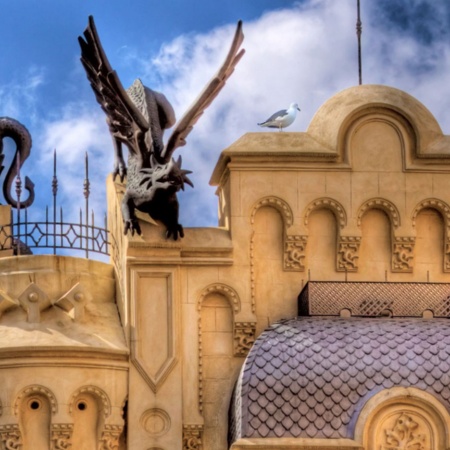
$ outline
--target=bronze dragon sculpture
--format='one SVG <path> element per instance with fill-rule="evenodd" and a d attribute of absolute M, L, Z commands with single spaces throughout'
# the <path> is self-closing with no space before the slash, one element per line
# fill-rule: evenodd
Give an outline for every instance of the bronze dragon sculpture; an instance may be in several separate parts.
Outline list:
<path fill-rule="evenodd" d="M 181 156 L 176 160 L 171 157 L 177 148 L 186 144 L 186 138 L 199 118 L 221 90 L 245 51 L 239 49 L 243 41 L 242 23 L 238 22 L 233 42 L 226 58 L 218 72 L 206 86 L 196 101 L 178 123 L 165 145 L 163 141 L 163 131 L 175 124 L 175 115 L 171 105 L 164 95 L 144 86 L 138 78 L 128 90 L 124 89 L 116 73 L 112 68 L 101 45 L 92 15 L 83 36 L 78 38 L 81 48 L 81 60 L 97 100 L 107 116 L 107 122 L 113 139 L 115 154 L 114 179 L 119 175 L 122 182 L 127 175 L 127 185 L 121 208 L 124 222 L 124 233 L 128 232 L 142 234 L 134 209 L 147 213 L 154 219 L 163 223 L 166 228 L 166 238 L 172 237 L 176 240 L 184 236 L 183 227 L 178 221 L 179 204 L 176 193 L 184 188 L 185 184 L 193 185 L 187 176 L 190 172 L 181 168 Z M 122 149 L 122 143 L 128 147 L 128 170 L 125 165 Z"/>

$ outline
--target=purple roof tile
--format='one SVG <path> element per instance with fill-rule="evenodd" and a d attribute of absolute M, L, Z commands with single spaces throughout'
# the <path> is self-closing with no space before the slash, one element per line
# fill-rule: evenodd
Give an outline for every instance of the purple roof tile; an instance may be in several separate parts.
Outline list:
<path fill-rule="evenodd" d="M 450 410 L 450 361 L 450 322 L 444 319 L 394 318 L 357 318 L 319 317 L 297 317 L 274 324 L 257 339 L 246 360 L 236 386 L 230 410 L 230 439 L 269 437 L 352 438 L 352 431 L 349 427 L 365 402 L 382 388 L 386 389 L 396 386 L 408 387 L 412 386 L 429 392 L 442 402 L 446 408 Z"/>

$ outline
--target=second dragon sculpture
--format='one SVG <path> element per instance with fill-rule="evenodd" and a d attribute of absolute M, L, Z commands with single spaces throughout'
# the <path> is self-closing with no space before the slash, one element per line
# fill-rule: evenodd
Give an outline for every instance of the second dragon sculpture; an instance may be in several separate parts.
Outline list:
<path fill-rule="evenodd" d="M 127 184 L 122 206 L 125 233 L 142 233 L 135 213 L 135 209 L 149 214 L 152 218 L 165 224 L 167 238 L 171 237 L 175 240 L 184 236 L 183 227 L 178 221 L 178 206 L 177 192 L 184 189 L 185 183 L 193 186 L 187 175 L 192 172 L 181 169 L 181 156 L 176 160 L 171 157 L 177 148 L 186 144 L 186 138 L 201 115 L 221 90 L 244 53 L 240 48 L 243 41 L 242 23 L 238 22 L 233 42 L 226 58 L 218 72 L 206 86 L 196 101 L 178 123 L 165 145 L 163 141 L 163 131 L 175 124 L 175 115 L 171 105 L 164 95 L 143 85 L 138 78 L 128 90 L 124 89 L 116 73 L 111 67 L 100 42 L 92 15 L 83 37 L 78 37 L 82 53 L 81 60 L 96 97 L 107 117 L 107 121 L 113 140 L 115 152 L 115 165 L 112 177 L 120 176 L 122 182 L 127 175 Z M 122 149 L 122 143 L 128 147 L 128 169 L 125 164 Z"/>

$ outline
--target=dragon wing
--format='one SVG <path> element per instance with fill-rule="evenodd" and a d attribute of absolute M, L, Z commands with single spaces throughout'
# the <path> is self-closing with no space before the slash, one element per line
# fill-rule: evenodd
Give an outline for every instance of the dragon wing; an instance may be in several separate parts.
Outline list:
<path fill-rule="evenodd" d="M 89 15 L 89 22 L 84 34 L 85 40 L 81 35 L 78 39 L 81 49 L 81 61 L 85 69 L 92 88 L 99 104 L 107 116 L 107 123 L 113 137 L 127 145 L 131 152 L 140 157 L 146 150 L 145 139 L 151 139 L 151 133 L 147 133 L 150 127 L 148 121 L 132 102 L 122 85 L 116 73 L 111 67 L 99 39 L 93 17 Z"/>
<path fill-rule="evenodd" d="M 244 38 L 242 27 L 242 21 L 238 21 L 236 30 L 232 44 L 227 56 L 221 67 L 217 73 L 206 86 L 198 98 L 187 112 L 180 120 L 169 139 L 161 155 L 161 159 L 168 161 L 173 153 L 177 148 L 186 144 L 186 138 L 193 128 L 199 118 L 219 93 L 233 72 L 235 67 L 244 54 L 245 50 L 239 50 Z"/>

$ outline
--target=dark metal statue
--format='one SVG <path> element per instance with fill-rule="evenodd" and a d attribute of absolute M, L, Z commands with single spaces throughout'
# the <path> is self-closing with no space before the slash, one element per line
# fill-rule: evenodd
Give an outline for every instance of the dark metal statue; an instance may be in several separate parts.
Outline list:
<path fill-rule="evenodd" d="M 5 155 L 3 153 L 3 138 L 11 138 L 14 142 L 16 146 L 16 151 L 14 157 L 8 170 L 3 185 L 3 194 L 7 203 L 13 207 L 19 209 L 29 207 L 33 202 L 35 197 L 34 188 L 34 183 L 27 177 L 25 177 L 25 188 L 28 192 L 28 197 L 24 200 L 20 199 L 22 191 L 20 175 L 20 169 L 24 162 L 29 157 L 32 143 L 31 137 L 27 129 L 20 123 L 12 118 L 4 117 L 0 117 L 0 175 L 5 167 L 3 163 Z M 16 179 L 16 184 L 15 189 L 18 199 L 16 200 L 12 197 L 11 190 L 14 179 Z"/>
<path fill-rule="evenodd" d="M 145 87 L 138 79 L 126 92 L 116 73 L 111 67 L 101 45 L 94 22 L 93 17 L 89 17 L 89 23 L 84 33 L 84 38 L 78 37 L 82 53 L 81 60 L 97 99 L 107 116 L 107 122 L 114 142 L 115 156 L 114 179 L 118 174 L 122 182 L 127 174 L 127 186 L 122 205 L 125 234 L 130 230 L 132 234 L 141 232 L 135 213 L 135 209 L 148 213 L 152 218 L 161 222 L 167 227 L 166 236 L 176 240 L 184 235 L 182 226 L 178 222 L 178 213 L 179 207 L 176 193 L 187 184 L 193 186 L 187 175 L 192 172 L 181 169 L 181 156 L 176 162 L 171 156 L 178 147 L 185 145 L 185 139 L 200 116 L 218 94 L 231 74 L 245 51 L 239 49 L 243 41 L 242 22 L 238 23 L 236 32 L 229 52 L 221 68 L 205 88 L 197 100 L 176 126 L 166 145 L 163 144 L 163 131 L 175 124 L 175 115 L 172 107 L 164 95 Z M 121 147 L 123 143 L 129 148 L 128 169 L 125 164 Z"/>

